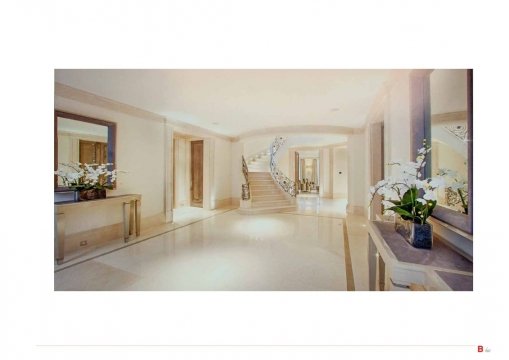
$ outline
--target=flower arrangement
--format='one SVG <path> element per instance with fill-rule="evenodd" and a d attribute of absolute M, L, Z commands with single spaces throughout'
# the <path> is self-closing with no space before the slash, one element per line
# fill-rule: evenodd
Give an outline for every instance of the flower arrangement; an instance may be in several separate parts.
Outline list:
<path fill-rule="evenodd" d="M 74 190 L 88 190 L 95 189 L 97 190 L 112 189 L 117 177 L 117 170 L 108 170 L 108 167 L 113 165 L 112 163 L 100 164 L 64 163 L 60 163 L 66 170 L 59 169 L 54 173 L 63 180 L 64 185 Z"/>
<path fill-rule="evenodd" d="M 436 190 L 445 186 L 445 181 L 443 177 L 439 176 L 431 178 L 422 178 L 424 168 L 426 164 L 426 159 L 431 149 L 424 140 L 422 148 L 418 149 L 418 154 L 415 162 L 408 162 L 406 165 L 399 162 L 392 162 L 388 165 L 395 165 L 401 168 L 401 176 L 395 179 L 391 178 L 379 181 L 375 186 L 370 188 L 371 202 L 372 202 L 376 194 L 382 195 L 383 199 L 384 212 L 396 213 L 404 220 L 408 220 L 421 225 L 426 224 L 427 219 L 432 213 L 437 203 Z"/>

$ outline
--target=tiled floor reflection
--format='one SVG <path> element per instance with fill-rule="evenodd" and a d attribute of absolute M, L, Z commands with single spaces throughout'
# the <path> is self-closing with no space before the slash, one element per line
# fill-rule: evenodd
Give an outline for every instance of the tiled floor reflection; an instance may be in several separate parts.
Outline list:
<path fill-rule="evenodd" d="M 342 204 L 337 201 L 321 201 L 319 211 L 300 205 L 295 213 L 252 215 L 242 215 L 234 211 L 219 214 L 138 243 L 61 270 L 55 273 L 55 290 L 346 290 L 346 280 L 343 226 L 345 220 L 340 216 Z M 362 239 L 355 245 L 350 238 L 350 248 L 354 251 L 362 250 Z M 362 266 L 360 257 L 351 256 L 354 265 Z M 363 288 L 363 280 L 355 278 Z"/>

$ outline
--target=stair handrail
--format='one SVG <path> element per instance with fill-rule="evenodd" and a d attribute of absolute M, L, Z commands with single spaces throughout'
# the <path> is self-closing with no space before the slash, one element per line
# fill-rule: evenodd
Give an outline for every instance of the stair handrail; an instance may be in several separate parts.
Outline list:
<path fill-rule="evenodd" d="M 249 178 L 248 173 L 249 175 L 249 170 L 247 164 L 245 160 L 244 155 L 242 155 L 242 170 L 246 183 L 242 185 L 242 200 L 246 200 L 250 199 L 250 193 Z"/>
<path fill-rule="evenodd" d="M 276 137 L 272 143 L 270 147 L 270 172 L 273 179 L 277 182 L 281 189 L 293 197 L 296 197 L 296 183 L 283 173 L 278 167 L 276 156 L 277 153 L 287 140 L 282 137 Z"/>

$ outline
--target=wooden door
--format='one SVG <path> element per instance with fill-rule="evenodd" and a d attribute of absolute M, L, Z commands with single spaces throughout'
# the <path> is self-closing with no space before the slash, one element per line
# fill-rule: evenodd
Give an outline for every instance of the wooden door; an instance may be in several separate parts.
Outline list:
<path fill-rule="evenodd" d="M 191 141 L 191 206 L 199 207 L 203 207 L 203 139 L 198 141 Z"/>
<path fill-rule="evenodd" d="M 90 141 L 84 140 L 79 140 L 79 162 L 89 164 L 103 164 L 107 163 L 107 156 L 108 152 L 107 147 L 107 143 Z"/>

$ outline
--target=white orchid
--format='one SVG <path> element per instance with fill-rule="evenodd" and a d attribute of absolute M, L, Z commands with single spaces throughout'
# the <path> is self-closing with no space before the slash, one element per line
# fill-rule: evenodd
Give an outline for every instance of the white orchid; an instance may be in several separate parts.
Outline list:
<path fill-rule="evenodd" d="M 65 186 L 78 190 L 89 189 L 99 189 L 112 188 L 113 184 L 116 180 L 118 171 L 116 169 L 108 170 L 108 167 L 114 165 L 112 163 L 100 164 L 63 163 L 59 164 L 65 169 L 59 169 L 54 173 L 62 179 Z"/>
<path fill-rule="evenodd" d="M 400 175 L 397 179 L 390 178 L 379 181 L 375 186 L 370 188 L 371 202 L 377 194 L 383 197 L 384 213 L 390 209 L 401 216 L 405 219 L 424 224 L 426 220 L 431 214 L 436 204 L 437 195 L 436 194 L 437 189 L 445 187 L 445 179 L 441 176 L 422 179 L 422 175 L 426 162 L 426 158 L 431 150 L 431 147 L 427 146 L 424 140 L 422 148 L 418 149 L 417 154 L 416 161 L 411 161 L 405 164 L 399 161 L 390 163 L 387 165 L 398 166 L 400 170 Z"/>

